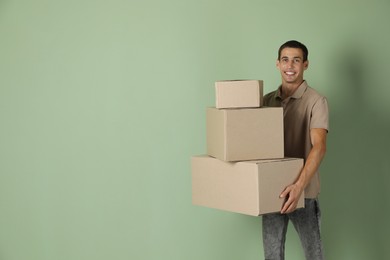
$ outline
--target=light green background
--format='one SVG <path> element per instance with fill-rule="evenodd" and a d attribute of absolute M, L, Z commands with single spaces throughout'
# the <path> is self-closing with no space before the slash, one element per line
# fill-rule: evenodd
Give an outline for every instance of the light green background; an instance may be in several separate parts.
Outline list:
<path fill-rule="evenodd" d="M 325 1 L 239 0 L 235 1 L 211 0 L 188 1 L 184 0 L 120 0 L 104 1 L 100 0 L 34 1 L 0 0 L 0 260 L 93 260 L 105 259 L 164 260 L 262 260 L 261 219 L 191 205 L 190 156 L 205 153 L 205 108 L 214 104 L 214 81 L 222 79 L 263 79 L 266 93 L 277 87 L 281 79 L 275 66 L 277 48 L 286 40 L 298 39 L 309 47 L 310 68 L 305 74 L 309 84 L 328 96 L 331 109 L 331 127 L 327 157 L 322 166 L 322 182 L 323 238 L 328 260 L 390 259 L 388 236 L 390 232 L 389 184 L 390 180 L 389 139 L 390 125 L 389 82 L 390 70 L 389 1 Z M 286 247 L 287 259 L 302 259 L 303 255 L 297 236 L 291 227 Z"/>

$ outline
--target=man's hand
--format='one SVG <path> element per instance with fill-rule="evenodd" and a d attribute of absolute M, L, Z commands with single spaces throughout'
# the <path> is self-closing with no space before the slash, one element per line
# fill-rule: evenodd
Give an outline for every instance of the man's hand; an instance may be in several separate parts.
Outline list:
<path fill-rule="evenodd" d="M 300 197 L 303 191 L 303 188 L 296 184 L 292 184 L 292 185 L 287 186 L 283 191 L 280 196 L 280 198 L 285 198 L 285 202 L 281 210 L 281 214 L 285 214 L 293 212 L 296 208 Z"/>
<path fill-rule="evenodd" d="M 304 166 L 298 178 L 295 183 L 288 186 L 284 189 L 280 196 L 281 198 L 285 198 L 285 202 L 281 210 L 281 213 L 284 214 L 293 212 L 296 208 L 300 197 L 305 187 L 306 187 L 317 170 L 325 154 L 326 150 L 326 142 L 327 130 L 320 128 L 313 128 L 310 132 L 310 136 L 312 145 L 312 149 L 310 151 Z"/>

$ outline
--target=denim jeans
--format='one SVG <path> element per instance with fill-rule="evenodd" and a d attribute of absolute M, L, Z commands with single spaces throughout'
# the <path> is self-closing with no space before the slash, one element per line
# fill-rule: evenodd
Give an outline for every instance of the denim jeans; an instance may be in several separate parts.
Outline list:
<path fill-rule="evenodd" d="M 320 219 L 321 215 L 319 206 L 318 199 L 305 199 L 305 208 L 300 208 L 291 213 L 287 214 L 274 213 L 268 214 L 262 216 L 263 235 L 264 255 L 266 260 L 284 260 L 285 242 L 288 223 L 291 220 L 300 238 L 303 249 L 307 260 L 324 260 L 320 231 Z"/>

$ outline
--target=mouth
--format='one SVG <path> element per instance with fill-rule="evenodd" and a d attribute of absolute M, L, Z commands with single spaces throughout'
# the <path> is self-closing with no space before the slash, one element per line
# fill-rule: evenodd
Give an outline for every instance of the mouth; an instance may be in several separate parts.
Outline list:
<path fill-rule="evenodd" d="M 288 76 L 292 76 L 296 74 L 295 72 L 291 71 L 287 71 L 284 73 Z"/>

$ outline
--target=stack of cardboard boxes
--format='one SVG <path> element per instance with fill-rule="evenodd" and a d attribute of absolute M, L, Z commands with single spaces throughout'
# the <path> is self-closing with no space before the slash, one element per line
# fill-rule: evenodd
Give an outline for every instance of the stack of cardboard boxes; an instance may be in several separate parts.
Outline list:
<path fill-rule="evenodd" d="M 193 204 L 213 208 L 255 216 L 280 211 L 284 202 L 279 196 L 283 189 L 297 178 L 303 165 L 303 159 L 293 158 L 284 158 L 283 109 L 278 107 L 263 107 L 263 82 L 259 80 L 239 80 L 235 81 L 219 81 L 215 83 L 216 97 L 216 107 L 207 108 L 207 155 L 192 156 L 192 196 Z M 304 196 L 302 194 L 297 207 L 304 207 Z"/>

